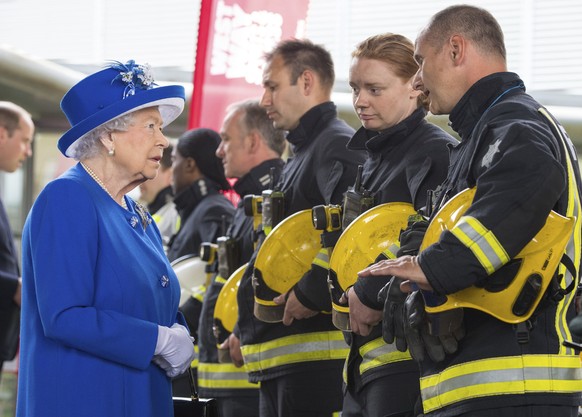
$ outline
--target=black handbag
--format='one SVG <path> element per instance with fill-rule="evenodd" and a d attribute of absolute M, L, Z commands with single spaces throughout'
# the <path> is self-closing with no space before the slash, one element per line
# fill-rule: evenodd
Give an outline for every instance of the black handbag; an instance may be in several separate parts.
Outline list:
<path fill-rule="evenodd" d="M 199 398 L 196 387 L 193 374 L 190 367 L 188 370 L 188 379 L 190 384 L 191 394 L 191 398 L 183 397 L 173 397 L 174 417 L 219 417 L 216 399 L 207 399 Z"/>

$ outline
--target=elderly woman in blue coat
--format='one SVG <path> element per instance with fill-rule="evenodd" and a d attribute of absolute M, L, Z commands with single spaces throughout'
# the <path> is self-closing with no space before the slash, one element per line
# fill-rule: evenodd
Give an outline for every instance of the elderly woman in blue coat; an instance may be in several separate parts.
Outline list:
<path fill-rule="evenodd" d="M 80 162 L 47 185 L 38 197 L 27 219 L 23 233 L 23 274 L 21 356 L 17 408 L 17 416 L 56 416 L 60 417 L 97 416 L 172 417 L 171 378 L 186 371 L 194 355 L 193 343 L 178 309 L 180 294 L 178 281 L 164 253 L 160 234 L 149 213 L 125 194 L 141 183 L 157 176 L 163 151 L 169 144 L 161 129 L 180 115 L 184 105 L 184 89 L 179 86 L 158 87 L 154 82 L 149 66 L 130 61 L 125 64 L 116 63 L 80 81 L 63 98 L 61 106 L 72 126 L 59 140 L 58 147 L 63 154 Z"/>

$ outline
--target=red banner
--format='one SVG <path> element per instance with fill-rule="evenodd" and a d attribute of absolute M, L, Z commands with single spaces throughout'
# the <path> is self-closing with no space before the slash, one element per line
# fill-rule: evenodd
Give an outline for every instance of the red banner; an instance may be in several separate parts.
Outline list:
<path fill-rule="evenodd" d="M 262 94 L 262 75 L 264 64 L 264 54 L 269 51 L 282 39 L 303 37 L 309 0 L 222 0 L 202 0 L 200 18 L 193 85 L 193 89 L 188 128 L 205 127 L 219 130 L 224 116 L 225 107 L 234 102 L 252 98 L 260 98 Z"/>

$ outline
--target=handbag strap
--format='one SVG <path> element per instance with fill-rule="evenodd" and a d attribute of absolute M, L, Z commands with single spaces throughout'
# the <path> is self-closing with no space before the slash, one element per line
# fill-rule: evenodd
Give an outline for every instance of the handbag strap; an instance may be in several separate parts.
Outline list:
<path fill-rule="evenodd" d="M 195 380 L 193 372 L 191 367 L 188 367 L 188 378 L 190 386 L 192 400 L 197 401 L 199 398 L 198 394 Z"/>

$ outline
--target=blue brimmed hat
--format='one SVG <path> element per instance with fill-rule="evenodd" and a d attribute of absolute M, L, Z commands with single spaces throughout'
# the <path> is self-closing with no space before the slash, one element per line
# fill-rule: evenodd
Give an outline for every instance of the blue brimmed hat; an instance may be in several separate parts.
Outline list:
<path fill-rule="evenodd" d="M 149 65 L 137 65 L 132 59 L 124 64 L 116 62 L 104 69 L 85 78 L 71 88 L 64 96 L 61 102 L 61 107 L 72 127 L 58 140 L 58 148 L 65 156 L 70 157 L 79 139 L 102 124 L 128 113 L 149 107 L 158 107 L 165 126 L 175 120 L 183 110 L 185 99 L 185 89 L 180 85 L 156 86 Z"/>

